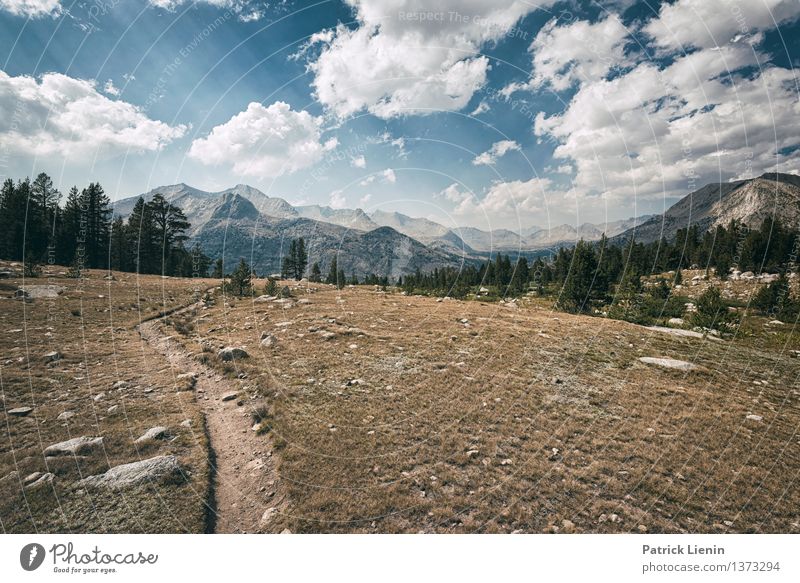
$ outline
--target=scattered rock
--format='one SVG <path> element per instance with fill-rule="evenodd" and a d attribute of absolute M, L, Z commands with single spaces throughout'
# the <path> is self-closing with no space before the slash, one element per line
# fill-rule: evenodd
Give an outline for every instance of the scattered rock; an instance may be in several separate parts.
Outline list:
<path fill-rule="evenodd" d="M 57 416 L 57 420 L 62 421 L 66 421 L 76 415 L 73 411 L 64 411 Z"/>
<path fill-rule="evenodd" d="M 568 534 L 570 533 L 574 533 L 575 531 L 575 524 L 571 520 L 565 519 L 563 520 L 562 521 L 562 528 L 563 532 Z"/>
<path fill-rule="evenodd" d="M 38 474 L 37 478 L 31 481 L 25 485 L 25 489 L 34 489 L 43 486 L 52 484 L 55 477 L 54 474 L 48 472 L 43 474 L 37 472 L 36 474 Z M 27 480 L 34 474 L 25 479 Z"/>
<path fill-rule="evenodd" d="M 170 437 L 169 431 L 167 427 L 158 426 L 151 428 L 138 438 L 133 443 L 140 444 L 151 441 L 158 440 L 162 440 L 166 439 Z"/>
<path fill-rule="evenodd" d="M 759 415 L 753 414 L 748 414 L 746 417 L 747 420 L 755 421 L 760 423 L 763 419 L 763 417 Z"/>
<path fill-rule="evenodd" d="M 33 299 L 54 299 L 64 292 L 66 288 L 62 286 L 50 284 L 45 285 L 31 285 L 17 290 L 17 295 L 23 297 Z"/>
<path fill-rule="evenodd" d="M 61 359 L 62 357 L 61 353 L 57 351 L 52 351 L 44 355 L 44 359 L 45 363 L 55 362 Z"/>
<path fill-rule="evenodd" d="M 85 455 L 90 453 L 96 448 L 102 446 L 104 437 L 94 437 L 82 436 L 48 446 L 43 452 L 45 456 Z"/>
<path fill-rule="evenodd" d="M 689 362 L 668 358 L 640 357 L 638 360 L 643 363 L 657 366 L 685 371 L 699 371 L 704 369 L 699 366 Z"/>
<path fill-rule="evenodd" d="M 183 471 L 177 459 L 174 455 L 152 457 L 148 459 L 113 467 L 103 474 L 87 477 L 77 483 L 82 486 L 91 486 L 115 489 L 139 485 L 146 483 L 162 483 L 180 481 L 184 479 Z"/>
<path fill-rule="evenodd" d="M 190 428 L 192 425 L 192 421 L 191 419 L 187 419 L 183 421 L 179 424 L 183 427 Z"/>
<path fill-rule="evenodd" d="M 238 396 L 238 392 L 234 391 L 223 394 L 222 399 L 223 402 L 230 401 L 236 399 Z"/>
<path fill-rule="evenodd" d="M 7 411 L 9 415 L 20 417 L 24 417 L 31 413 L 34 410 L 30 407 L 17 407 L 19 408 L 14 408 Z"/>
<path fill-rule="evenodd" d="M 274 506 L 266 509 L 262 515 L 260 521 L 260 525 L 262 528 L 268 525 L 274 516 L 277 512 L 277 510 Z"/>
<path fill-rule="evenodd" d="M 116 414 L 117 410 L 118 412 L 119 406 L 117 405 L 112 405 L 107 409 L 107 413 L 110 414 Z"/>
<path fill-rule="evenodd" d="M 273 347 L 277 345 L 277 339 L 274 335 L 264 332 L 261 336 L 261 343 L 260 341 L 262 347 L 269 348 Z"/>
<path fill-rule="evenodd" d="M 226 347 L 219 350 L 218 355 L 221 360 L 226 361 L 233 361 L 242 359 L 250 357 L 245 349 L 241 347 Z"/>

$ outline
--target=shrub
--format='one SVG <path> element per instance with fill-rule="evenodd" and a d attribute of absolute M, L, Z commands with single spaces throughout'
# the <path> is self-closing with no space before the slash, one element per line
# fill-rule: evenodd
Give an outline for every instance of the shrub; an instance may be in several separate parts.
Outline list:
<path fill-rule="evenodd" d="M 736 327 L 738 323 L 738 318 L 735 314 L 730 312 L 721 295 L 720 291 L 717 287 L 713 286 L 707 289 L 698 299 L 696 305 L 696 310 L 691 316 L 691 323 L 695 326 L 705 329 L 716 329 L 722 331 L 729 331 Z"/>

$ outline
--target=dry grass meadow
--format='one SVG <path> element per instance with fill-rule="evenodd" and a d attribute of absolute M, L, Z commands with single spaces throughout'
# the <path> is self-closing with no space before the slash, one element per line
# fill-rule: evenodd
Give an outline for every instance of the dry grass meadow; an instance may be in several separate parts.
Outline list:
<path fill-rule="evenodd" d="M 217 289 L 215 301 L 169 317 L 163 328 L 200 365 L 212 368 L 239 391 L 241 415 L 253 415 L 256 433 L 277 462 L 278 490 L 288 500 L 271 519 L 269 531 L 315 532 L 800 532 L 800 390 L 797 385 L 800 361 L 789 354 L 800 346 L 790 323 L 779 329 L 753 319 L 746 335 L 727 340 L 679 337 L 619 321 L 558 313 L 534 299 L 505 304 L 412 297 L 362 286 L 344 288 L 306 283 L 294 285 L 290 300 L 271 301 L 225 298 Z M 84 282 L 53 276 L 26 283 L 63 285 L 67 290 L 56 300 L 19 301 L 10 298 L 22 281 L 2 281 L 2 349 L 3 437 L 0 443 L 0 516 L 3 532 L 202 532 L 207 526 L 206 498 L 209 488 L 208 444 L 196 393 L 186 389 L 169 363 L 140 338 L 135 327 L 144 318 L 193 301 L 196 291 L 220 283 L 118 274 L 110 282 L 94 271 Z M 182 482 L 141 487 L 114 495 L 76 486 L 81 476 L 100 473 L 114 465 L 166 453 L 175 454 L 189 471 Z M 41 452 L 49 444 L 80 435 L 104 436 L 102 454 L 46 461 Z M 137 447 L 132 441 L 155 424 L 172 428 L 174 439 Z M 676 358 L 699 365 L 689 372 L 661 368 L 638 361 L 644 356 Z M 52 486 L 24 489 L 23 478 L 36 471 L 55 474 Z M 242 346 L 250 357 L 223 362 L 219 348 Z M 34 407 L 26 418 L 6 413 L 19 405 Z M 54 349 L 64 356 L 48 365 L 43 356 Z M 66 410 L 76 414 L 65 422 L 56 418 Z M 111 388 L 122 379 L 128 389 Z"/>
<path fill-rule="evenodd" d="M 279 518 L 278 526 L 302 532 L 800 532 L 800 394 L 795 383 L 800 362 L 788 353 L 799 346 L 789 324 L 782 333 L 769 328 L 726 341 L 678 337 L 618 321 L 558 313 L 543 305 L 446 301 L 382 292 L 363 285 L 344 289 L 315 284 L 294 286 L 291 302 L 228 300 L 194 315 L 195 330 L 181 339 L 200 360 L 236 379 L 253 402 L 269 410 L 268 434 L 280 460 L 279 474 L 292 505 Z M 699 364 L 698 371 L 681 372 L 639 363 L 642 356 L 671 357 Z M 233 362 L 220 362 L 215 353 L 222 346 L 243 346 L 251 357 Z M 259 339 L 268 334 L 276 338 L 271 346 L 262 346 Z"/>
<path fill-rule="evenodd" d="M 115 280 L 104 280 L 105 271 L 90 271 L 86 279 L 66 278 L 64 268 L 50 267 L 37 279 L 0 279 L 0 386 L 3 410 L 0 443 L 0 528 L 6 532 L 204 532 L 209 469 L 203 420 L 191 391 L 152 349 L 142 342 L 134 327 L 142 320 L 191 301 L 198 286 L 204 290 L 211 282 L 115 273 Z M 142 485 L 120 491 L 86 488 L 76 484 L 83 477 L 104 473 L 110 467 L 169 453 L 176 455 L 185 469 L 183 479 L 173 484 Z M 103 437 L 103 445 L 85 455 L 43 456 L 46 446 L 80 436 Z M 65 288 L 57 298 L 23 301 L 12 298 L 18 287 L 52 285 Z M 171 438 L 136 445 L 133 441 L 148 429 L 158 425 L 171 427 Z M 34 472 L 54 474 L 52 480 L 33 485 L 25 483 Z M 20 407 L 32 407 L 30 414 L 20 418 L 7 412 Z M 47 363 L 46 353 L 60 352 L 60 359 Z M 3 263 L 3 268 L 18 269 L 14 264 Z M 180 425 L 189 418 L 190 428 Z"/>

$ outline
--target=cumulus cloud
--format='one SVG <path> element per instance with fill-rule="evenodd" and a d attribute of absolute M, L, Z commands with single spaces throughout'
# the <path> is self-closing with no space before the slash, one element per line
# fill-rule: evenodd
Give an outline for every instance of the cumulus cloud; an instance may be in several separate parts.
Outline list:
<path fill-rule="evenodd" d="M 365 156 L 361 155 L 356 157 L 351 158 L 350 163 L 353 167 L 362 169 L 366 167 L 366 161 Z"/>
<path fill-rule="evenodd" d="M 472 160 L 472 165 L 494 165 L 498 159 L 510 151 L 519 151 L 520 147 L 518 143 L 512 140 L 503 140 L 493 144 L 489 150 L 479 155 Z"/>
<path fill-rule="evenodd" d="M 83 80 L 56 73 L 48 73 L 37 79 L 27 76 L 12 77 L 0 70 L 0 146 L 17 155 L 84 157 L 88 155 L 111 156 L 130 151 L 155 151 L 183 135 L 187 129 L 184 125 L 174 126 L 150 119 L 137 106 L 118 100 L 112 100 L 98 92 L 94 81 Z"/>
<path fill-rule="evenodd" d="M 194 140 L 189 151 L 189 156 L 207 165 L 230 164 L 235 173 L 260 177 L 275 177 L 294 172 L 312 165 L 321 159 L 326 152 L 335 148 L 337 143 L 334 138 L 323 143 L 321 139 L 321 118 L 313 116 L 305 111 L 294 111 L 289 104 L 279 101 L 265 108 L 261 103 L 251 102 L 246 110 L 232 117 L 228 122 L 214 127 L 207 137 Z"/>
<path fill-rule="evenodd" d="M 529 48 L 533 56 L 533 74 L 530 86 L 537 88 L 549 83 L 557 91 L 565 90 L 582 81 L 592 81 L 603 78 L 612 68 L 625 63 L 624 49 L 628 31 L 615 14 L 593 24 L 587 21 L 576 21 L 566 26 L 557 26 L 557 19 L 551 20 L 540 30 Z"/>
<path fill-rule="evenodd" d="M 47 16 L 55 16 L 61 13 L 62 8 L 59 0 L 0 0 L 0 9 L 11 13 L 16 16 L 31 18 L 37 18 Z"/>
<path fill-rule="evenodd" d="M 336 190 L 330 193 L 329 200 L 329 206 L 334 209 L 341 209 L 346 208 L 346 199 L 343 194 L 341 190 Z"/>
<path fill-rule="evenodd" d="M 485 100 L 482 100 L 474 110 L 469 114 L 472 116 L 476 116 L 486 112 L 490 110 L 490 106 L 486 102 Z"/>
<path fill-rule="evenodd" d="M 442 198 L 454 204 L 453 214 L 466 219 L 472 223 L 480 222 L 480 217 L 490 216 L 493 222 L 504 223 L 518 223 L 521 217 L 525 223 L 530 219 L 529 215 L 542 213 L 546 210 L 548 197 L 554 192 L 554 185 L 549 179 L 536 177 L 528 180 L 499 181 L 492 184 L 481 198 L 456 183 L 450 185 L 437 194 L 437 198 Z"/>
<path fill-rule="evenodd" d="M 655 63 L 641 63 L 624 75 L 583 85 L 563 113 L 551 116 L 537 115 L 535 134 L 556 140 L 555 157 L 575 166 L 574 186 L 580 195 L 601 194 L 614 203 L 640 197 L 682 196 L 708 182 L 752 175 L 797 158 L 797 154 L 780 155 L 800 145 L 800 140 L 793 128 L 800 110 L 793 71 L 770 65 L 756 74 L 739 71 L 766 59 L 748 44 L 741 42 L 697 51 L 675 59 L 670 65 L 662 67 Z"/>
<path fill-rule="evenodd" d="M 650 35 L 658 46 L 667 49 L 711 48 L 725 45 L 732 40 L 773 28 L 780 23 L 796 19 L 800 13 L 797 0 L 679 0 L 671 4 L 667 3 L 662 4 L 657 18 L 650 19 L 643 30 Z"/>
<path fill-rule="evenodd" d="M 442 110 L 459 110 L 466 106 L 475 92 L 485 84 L 490 60 L 475 53 L 485 44 L 502 39 L 522 17 L 544 4 L 553 4 L 551 0 L 537 4 L 516 0 L 443 0 L 433 9 L 429 3 L 422 0 L 346 0 L 355 10 L 358 28 L 352 29 L 340 24 L 310 66 L 314 76 L 313 86 L 319 101 L 339 117 L 345 117 L 365 109 L 383 119 L 409 114 L 422 114 Z"/>
<path fill-rule="evenodd" d="M 372 195 L 368 193 L 361 197 L 359 201 L 359 206 L 362 207 L 366 206 L 368 204 L 372 197 Z"/>

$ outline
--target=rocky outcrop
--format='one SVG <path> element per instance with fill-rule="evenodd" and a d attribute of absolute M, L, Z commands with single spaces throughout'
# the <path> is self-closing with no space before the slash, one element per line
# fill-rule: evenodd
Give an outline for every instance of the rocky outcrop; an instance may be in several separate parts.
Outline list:
<path fill-rule="evenodd" d="M 146 484 L 157 484 L 183 481 L 185 477 L 183 469 L 174 455 L 165 455 L 113 467 L 103 474 L 88 477 L 77 483 L 82 486 L 114 489 L 118 489 Z"/>

